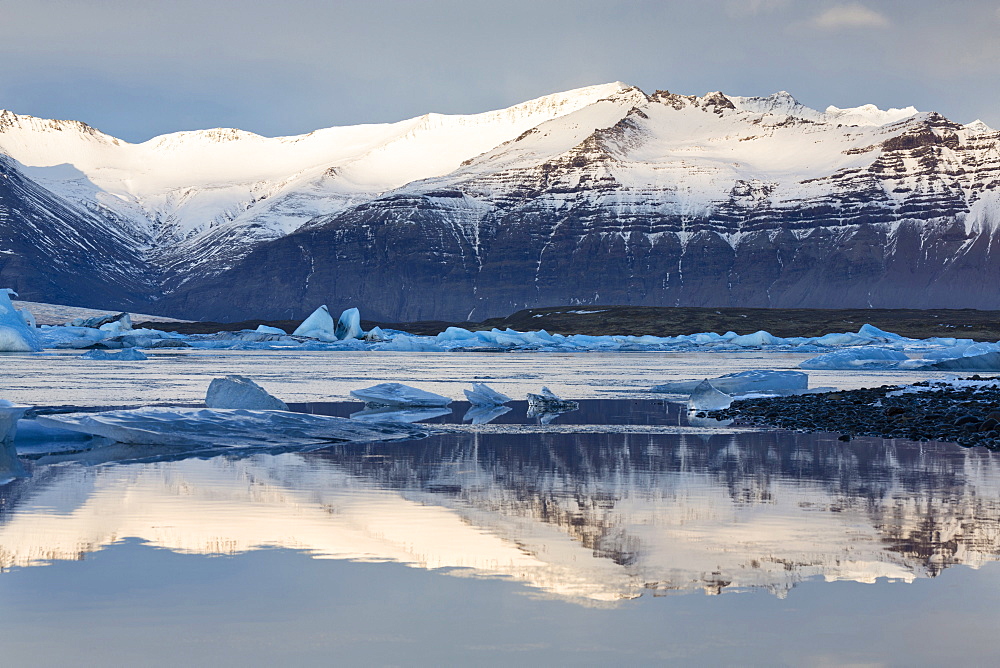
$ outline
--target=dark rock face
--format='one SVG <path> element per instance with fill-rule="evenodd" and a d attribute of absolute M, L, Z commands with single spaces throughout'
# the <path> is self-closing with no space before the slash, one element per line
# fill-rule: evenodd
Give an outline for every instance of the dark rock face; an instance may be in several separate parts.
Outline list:
<path fill-rule="evenodd" d="M 148 300 L 150 293 L 157 289 L 156 270 L 143 261 L 137 245 L 119 235 L 109 232 L 106 221 L 101 221 L 88 212 L 72 206 L 23 176 L 10 160 L 0 154 L 0 287 L 12 287 L 22 299 L 66 304 L 95 305 L 126 308 Z"/>

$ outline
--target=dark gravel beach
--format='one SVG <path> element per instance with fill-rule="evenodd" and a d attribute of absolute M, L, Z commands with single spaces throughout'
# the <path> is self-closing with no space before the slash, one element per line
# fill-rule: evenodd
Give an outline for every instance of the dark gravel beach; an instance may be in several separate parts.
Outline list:
<path fill-rule="evenodd" d="M 969 386 L 937 386 L 926 382 L 916 383 L 910 387 L 929 388 L 924 391 L 899 393 L 901 386 L 890 386 L 837 392 L 733 401 L 729 409 L 698 414 L 721 420 L 730 419 L 742 424 L 776 427 L 804 432 L 840 432 L 842 441 L 861 436 L 954 442 L 963 446 L 982 446 L 992 449 L 1000 449 L 1000 378 L 984 378 L 972 376 L 965 380 L 980 381 Z"/>

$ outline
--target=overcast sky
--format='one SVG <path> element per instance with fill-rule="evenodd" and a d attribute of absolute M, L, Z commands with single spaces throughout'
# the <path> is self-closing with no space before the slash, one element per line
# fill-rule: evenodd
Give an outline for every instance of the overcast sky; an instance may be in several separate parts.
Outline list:
<path fill-rule="evenodd" d="M 765 95 L 784 88 L 808 106 L 909 106 L 938 111 L 963 124 L 978 118 L 1000 128 L 1000 0 L 981 1 L 695 0 L 617 2 L 613 0 L 402 0 L 249 2 L 216 0 L 172 0 L 153 3 L 136 0 L 0 0 L 0 107 L 35 116 L 81 120 L 131 142 L 182 129 L 237 127 L 270 136 L 301 133 L 333 125 L 400 120 L 428 112 L 469 113 L 499 108 L 552 92 L 619 79 L 650 92 L 659 88 L 692 95 L 717 90 L 736 95 Z"/>

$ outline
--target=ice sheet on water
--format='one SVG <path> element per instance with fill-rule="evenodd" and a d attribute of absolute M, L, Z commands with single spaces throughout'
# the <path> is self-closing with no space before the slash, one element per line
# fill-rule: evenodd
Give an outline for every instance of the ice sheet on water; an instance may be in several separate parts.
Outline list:
<path fill-rule="evenodd" d="M 287 411 L 288 407 L 284 402 L 270 394 L 260 386 L 250 379 L 239 375 L 231 375 L 223 378 L 214 378 L 210 384 L 207 391 L 205 403 L 210 408 L 264 410 L 278 410 Z"/>
<path fill-rule="evenodd" d="M 729 407 L 732 402 L 732 397 L 716 389 L 708 379 L 701 381 L 688 398 L 688 409 L 697 411 L 706 410 L 721 410 Z"/>
<path fill-rule="evenodd" d="M 474 382 L 472 390 L 465 389 L 463 391 L 469 403 L 475 406 L 500 406 L 513 400 L 510 397 L 495 390 L 483 383 Z"/>
<path fill-rule="evenodd" d="M 363 442 L 416 437 L 428 433 L 424 430 L 401 424 L 390 425 L 368 424 L 344 418 L 281 411 L 225 409 L 146 408 L 133 410 L 111 411 L 99 413 L 74 413 L 37 416 L 36 420 L 43 427 L 58 428 L 81 432 L 123 443 L 146 445 L 181 446 L 198 449 L 307 445 L 318 443 L 356 441 Z"/>
<path fill-rule="evenodd" d="M 790 394 L 808 389 L 808 377 L 807 373 L 791 370 L 768 370 L 764 369 L 732 373 L 711 379 L 712 386 L 721 392 L 731 395 L 759 392 L 782 394 Z M 685 394 L 691 394 L 704 380 L 686 380 L 670 382 L 655 386 L 650 390 L 654 392 Z"/>
<path fill-rule="evenodd" d="M 799 368 L 816 370 L 890 369 L 900 368 L 902 362 L 908 362 L 909 358 L 904 352 L 883 347 L 863 346 L 864 347 L 848 348 L 824 354 L 804 361 L 799 364 Z"/>
<path fill-rule="evenodd" d="M 15 309 L 10 299 L 11 294 L 17 297 L 17 293 L 12 290 L 6 288 L 0 290 L 0 352 L 37 352 L 43 349 L 34 328 L 29 325 L 22 316 L 20 312 Z"/>
<path fill-rule="evenodd" d="M 452 402 L 449 398 L 399 383 L 382 383 L 377 385 L 359 390 L 351 390 L 350 395 L 368 404 L 380 406 L 399 406 L 432 407 L 446 406 Z"/>

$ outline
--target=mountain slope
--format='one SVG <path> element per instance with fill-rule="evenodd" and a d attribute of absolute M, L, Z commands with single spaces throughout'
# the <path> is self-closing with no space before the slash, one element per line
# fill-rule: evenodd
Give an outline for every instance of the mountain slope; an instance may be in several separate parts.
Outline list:
<path fill-rule="evenodd" d="M 333 128 L 298 137 L 268 139 L 233 129 L 177 133 L 132 146 L 79 124 L 0 114 L 0 149 L 36 188 L 89 222 L 96 243 L 151 282 L 146 309 L 180 317 L 223 319 L 299 317 L 320 303 L 362 307 L 369 316 L 394 320 L 479 319 L 533 306 L 562 303 L 611 303 L 647 305 L 826 307 L 1000 307 L 1000 260 L 993 251 L 1000 213 L 1000 134 L 978 121 L 962 126 L 934 113 L 872 107 L 808 109 L 783 92 L 759 99 L 710 93 L 702 97 L 643 91 L 616 83 L 549 96 L 500 111 L 468 116 L 429 115 L 395 124 Z"/>

